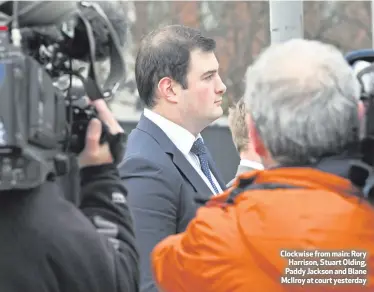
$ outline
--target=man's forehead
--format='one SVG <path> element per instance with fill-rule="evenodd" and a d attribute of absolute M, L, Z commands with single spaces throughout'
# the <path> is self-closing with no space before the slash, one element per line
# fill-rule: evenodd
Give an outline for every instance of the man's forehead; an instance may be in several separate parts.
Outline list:
<path fill-rule="evenodd" d="M 204 73 L 208 71 L 212 71 L 220 69 L 219 68 L 219 64 L 214 52 L 205 52 L 201 50 L 192 50 L 190 56 L 190 72 L 194 72 L 203 74 Z"/>

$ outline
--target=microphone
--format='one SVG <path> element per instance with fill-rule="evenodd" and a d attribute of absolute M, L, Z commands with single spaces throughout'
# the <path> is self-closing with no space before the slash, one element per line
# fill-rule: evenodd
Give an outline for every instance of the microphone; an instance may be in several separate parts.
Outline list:
<path fill-rule="evenodd" d="M 95 54 L 96 60 L 101 61 L 106 59 L 110 54 L 111 33 L 115 34 L 119 46 L 123 47 L 126 41 L 127 23 L 127 17 L 125 8 L 120 1 L 18 1 L 19 10 L 17 13 L 20 28 L 34 29 L 36 31 L 42 27 L 44 31 L 48 30 L 55 34 L 57 40 L 59 25 L 64 38 L 62 43 L 67 54 L 73 58 L 84 61 L 88 61 L 90 52 L 90 42 L 88 38 L 87 29 L 85 22 L 91 26 L 95 45 Z M 12 20 L 13 12 L 13 1 L 0 1 L 0 19 L 8 20 Z M 72 34 L 63 30 L 64 26 L 72 30 Z M 52 31 L 56 28 L 56 32 Z"/>
<path fill-rule="evenodd" d="M 115 40 L 120 47 L 124 46 L 126 39 L 127 24 L 126 20 L 127 16 L 124 8 L 119 1 L 82 1 L 80 4 L 80 15 L 75 26 L 73 37 L 66 36 L 67 38 L 65 50 L 72 57 L 79 60 L 86 61 L 89 59 L 90 44 L 84 19 L 90 24 L 95 42 L 95 59 L 99 61 L 105 60 L 109 56 L 111 47 L 111 30 L 118 38 Z"/>
<path fill-rule="evenodd" d="M 62 22 L 67 18 L 72 16 L 77 10 L 77 1 L 18 1 L 18 11 L 15 12 L 17 16 L 20 28 L 29 27 L 35 27 L 55 25 Z M 13 20 L 14 15 L 13 10 L 13 1 L 0 1 L 0 15 L 2 19 L 9 20 Z"/>

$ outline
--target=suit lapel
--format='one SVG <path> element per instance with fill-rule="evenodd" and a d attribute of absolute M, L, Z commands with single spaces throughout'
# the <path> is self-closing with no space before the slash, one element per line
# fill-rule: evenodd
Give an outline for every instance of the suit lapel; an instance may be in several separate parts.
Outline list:
<path fill-rule="evenodd" d="M 212 192 L 205 182 L 197 172 L 191 164 L 178 149 L 175 150 L 178 150 L 174 152 L 172 158 L 174 163 L 187 180 L 188 180 L 198 194 L 203 198 L 211 197 L 213 194 Z"/>
<path fill-rule="evenodd" d="M 200 197 L 204 199 L 211 197 L 213 193 L 193 167 L 190 163 L 179 150 L 159 127 L 143 115 L 142 116 L 137 127 L 138 129 L 146 132 L 152 136 L 160 145 L 165 152 L 170 155 L 173 162 L 185 178 L 189 182 Z"/>

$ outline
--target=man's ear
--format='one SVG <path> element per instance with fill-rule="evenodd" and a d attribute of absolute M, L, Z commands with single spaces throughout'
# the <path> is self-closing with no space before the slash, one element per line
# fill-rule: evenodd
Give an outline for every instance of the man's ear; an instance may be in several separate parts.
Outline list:
<path fill-rule="evenodd" d="M 365 116 L 366 112 L 366 109 L 364 103 L 360 100 L 358 103 L 358 116 L 360 121 L 362 121 Z"/>
<path fill-rule="evenodd" d="M 248 137 L 251 144 L 252 142 L 253 147 L 255 151 L 260 157 L 264 157 L 267 155 L 267 151 L 265 146 L 258 132 L 256 127 L 250 114 L 247 114 L 247 118 L 248 132 Z"/>
<path fill-rule="evenodd" d="M 178 102 L 176 89 L 175 85 L 175 81 L 169 77 L 165 77 L 161 79 L 158 84 L 158 89 L 162 98 L 172 103 L 176 103 Z"/>

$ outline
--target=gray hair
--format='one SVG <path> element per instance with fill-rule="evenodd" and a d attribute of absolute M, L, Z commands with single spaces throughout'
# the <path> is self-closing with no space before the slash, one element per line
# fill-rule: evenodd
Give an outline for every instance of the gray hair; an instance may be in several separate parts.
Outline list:
<path fill-rule="evenodd" d="M 244 96 L 247 109 L 265 146 L 275 161 L 281 164 L 295 164 L 312 163 L 325 156 L 340 154 L 350 146 L 356 144 L 359 139 L 360 123 L 358 115 L 358 102 L 360 95 L 360 85 L 353 72 L 338 49 L 330 45 L 311 40 L 294 39 L 283 43 L 270 46 L 259 57 L 254 64 L 248 68 L 246 76 L 246 88 Z"/>

